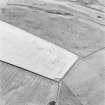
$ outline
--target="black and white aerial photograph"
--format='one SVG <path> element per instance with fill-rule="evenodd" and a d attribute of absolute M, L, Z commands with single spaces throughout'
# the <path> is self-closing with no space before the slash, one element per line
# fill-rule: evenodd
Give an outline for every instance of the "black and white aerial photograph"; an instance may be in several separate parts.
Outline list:
<path fill-rule="evenodd" d="M 0 105 L 105 105 L 105 0 L 0 0 Z"/>

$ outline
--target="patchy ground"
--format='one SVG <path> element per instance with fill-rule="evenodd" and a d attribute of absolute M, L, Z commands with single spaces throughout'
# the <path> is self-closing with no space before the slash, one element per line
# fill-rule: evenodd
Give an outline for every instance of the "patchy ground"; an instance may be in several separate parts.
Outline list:
<path fill-rule="evenodd" d="M 27 31 L 28 32 L 32 33 L 32 34 L 40 37 L 58 45 L 80 56 L 86 56 L 93 52 L 94 52 L 105 47 L 105 32 L 103 26 L 102 27 L 99 25 L 83 18 L 81 18 L 69 12 L 67 12 L 59 10 L 56 11 L 56 8 L 55 10 L 51 10 L 43 9 L 36 7 L 36 8 L 25 5 L 21 6 L 11 5 L 9 6 L 1 9 L 1 12 L 0 19 L 11 24 Z"/>
<path fill-rule="evenodd" d="M 72 9 L 68 9 L 62 6 L 54 5 L 40 2 L 37 0 L 33 4 L 33 0 L 24 0 L 20 3 L 21 0 L 8 0 L 12 2 L 17 1 L 19 3 L 15 4 L 10 4 L 6 7 L 4 2 L 0 2 L 1 3 L 0 8 L 0 20 L 4 21 L 15 26 L 46 40 L 66 49 L 67 50 L 74 53 L 80 57 L 81 57 L 71 70 L 68 73 L 59 84 L 55 82 L 40 76 L 28 72 L 19 68 L 10 65 L 0 61 L 0 105 L 33 105 L 37 103 L 39 105 L 55 105 L 55 99 L 61 105 L 67 104 L 68 105 L 104 105 L 105 100 L 104 97 L 105 85 L 104 87 L 105 77 L 104 73 L 105 69 L 105 48 L 105 27 L 104 0 L 93 0 L 95 1 L 89 0 L 65 0 L 68 1 L 72 1 L 76 4 L 84 7 L 88 9 L 79 9 L 84 13 Z M 94 9 L 89 12 L 90 9 Z M 93 15 L 95 11 L 96 15 Z"/>

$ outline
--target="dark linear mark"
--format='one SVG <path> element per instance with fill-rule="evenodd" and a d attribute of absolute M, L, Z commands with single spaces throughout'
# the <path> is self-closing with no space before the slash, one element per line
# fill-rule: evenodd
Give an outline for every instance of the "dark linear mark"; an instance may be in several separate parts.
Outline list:
<path fill-rule="evenodd" d="M 18 4 L 7 4 L 9 5 L 13 5 L 17 6 L 26 7 L 30 8 L 34 10 L 38 10 L 43 11 L 48 13 L 60 15 L 65 16 L 74 16 L 74 15 L 68 12 L 64 12 L 56 9 L 54 10 L 55 9 L 49 10 L 38 7 L 34 7 L 30 5 Z M 33 10 L 33 12 L 34 12 L 34 11 Z"/>
<path fill-rule="evenodd" d="M 66 16 L 74 16 L 70 13 L 66 12 L 61 12 L 57 10 L 47 10 L 45 11 L 49 13 L 56 14 Z"/>
<path fill-rule="evenodd" d="M 104 47 L 102 48 L 101 48 L 97 50 L 95 50 L 95 51 L 91 53 L 86 56 L 82 57 L 84 59 L 88 57 L 97 53 L 105 49 L 105 47 Z"/>
<path fill-rule="evenodd" d="M 0 59 L 0 62 L 2 62 L 12 66 L 18 68 L 22 70 L 36 75 L 40 77 L 40 78 L 44 78 L 45 79 L 50 80 L 56 83 L 58 83 L 60 82 L 56 80 L 42 75 L 29 70 L 19 66 L 13 64 Z"/>

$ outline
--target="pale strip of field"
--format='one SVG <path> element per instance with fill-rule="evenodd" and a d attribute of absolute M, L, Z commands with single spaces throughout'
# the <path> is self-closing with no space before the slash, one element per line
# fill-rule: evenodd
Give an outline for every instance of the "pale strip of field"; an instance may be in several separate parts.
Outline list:
<path fill-rule="evenodd" d="M 64 49 L 57 46 L 51 43 L 46 41 L 46 40 L 41 39 L 38 37 L 28 33 L 22 30 L 8 24 L 4 22 L 0 21 L 0 60 L 2 60 L 4 61 L 12 64 L 23 68 L 33 72 L 49 78 L 52 79 L 59 79 L 63 77 L 64 75 L 69 69 L 77 59 L 78 57 L 75 55 L 69 52 Z"/>
<path fill-rule="evenodd" d="M 6 5 L 8 1 L 9 0 L 0 0 L 0 8 Z"/>

